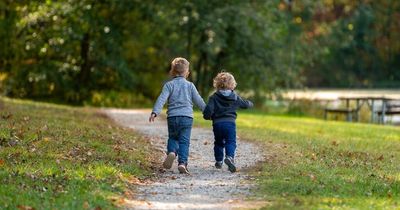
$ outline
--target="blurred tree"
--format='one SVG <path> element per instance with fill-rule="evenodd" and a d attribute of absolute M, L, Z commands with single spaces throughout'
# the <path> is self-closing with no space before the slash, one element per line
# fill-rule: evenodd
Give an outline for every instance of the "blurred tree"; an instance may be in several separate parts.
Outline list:
<path fill-rule="evenodd" d="M 18 58 L 18 46 L 19 42 L 17 42 L 16 24 L 18 20 L 18 16 L 16 11 L 16 7 L 18 6 L 17 2 L 10 0 L 5 0 L 0 2 L 0 47 L 0 90 L 3 89 L 3 82 L 6 78 L 10 77 L 11 70 L 18 67 L 15 67 L 13 65 Z"/>
<path fill-rule="evenodd" d="M 320 56 L 315 57 L 312 66 L 306 66 L 304 74 L 308 79 L 306 85 L 317 87 L 398 87 L 400 83 L 400 76 L 398 72 L 400 51 L 400 27 L 398 21 L 400 13 L 400 1 L 391 0 L 365 1 L 347 0 L 345 1 L 328 1 L 323 4 L 319 4 L 313 12 L 313 20 L 311 29 L 305 32 L 308 40 L 312 40 L 316 45 L 312 48 L 318 51 Z"/>
<path fill-rule="evenodd" d="M 126 62 L 122 55 L 123 33 L 127 23 L 123 21 L 124 15 L 131 10 L 133 3 L 120 4 L 114 1 L 84 1 L 72 0 L 62 1 L 30 2 L 15 8 L 15 12 L 19 12 L 20 17 L 16 25 L 20 43 L 24 45 L 21 49 L 7 51 L 23 51 L 23 58 L 17 62 L 22 64 L 13 70 L 13 78 L 8 79 L 8 94 L 12 96 L 28 97 L 33 98 L 54 97 L 74 103 L 78 103 L 90 96 L 90 92 L 94 90 L 110 89 L 119 90 L 133 87 L 132 80 L 133 72 L 128 69 Z"/>
<path fill-rule="evenodd" d="M 158 95 L 161 85 L 167 78 L 170 62 L 174 57 L 181 56 L 188 58 L 191 63 L 191 79 L 204 97 L 212 91 L 212 78 L 221 70 L 233 72 L 238 82 L 238 90 L 251 96 L 260 105 L 266 95 L 276 93 L 286 88 L 313 87 L 400 87 L 400 29 L 398 20 L 400 16 L 400 0 L 332 0 L 328 1 L 296 0 L 245 1 L 239 0 L 222 0 L 218 1 L 190 0 L 185 1 L 175 0 L 166 1 L 156 0 L 143 1 L 137 0 L 100 0 L 36 1 L 4 0 L 0 2 L 0 89 L 10 96 L 42 99 L 81 104 L 89 100 L 88 104 L 111 104 L 117 97 L 125 97 L 124 106 L 137 98 L 142 101 L 146 98 L 154 99 Z M 136 97 L 126 97 L 129 93 Z M 102 103 L 103 99 L 111 102 Z"/>
<path fill-rule="evenodd" d="M 273 91 L 279 86 L 289 87 L 298 82 L 294 64 L 292 65 L 290 77 L 287 73 L 287 69 L 282 69 L 280 61 L 288 58 L 287 54 L 279 52 L 283 55 L 274 54 L 281 50 L 276 48 L 285 44 L 286 40 L 279 37 L 279 33 L 289 29 L 275 23 L 275 16 L 268 14 L 278 14 L 284 20 L 285 14 L 279 14 L 278 7 L 280 1 L 259 2 L 255 1 L 204 1 L 196 0 L 183 3 L 176 1 L 154 4 L 149 7 L 153 14 L 151 22 L 158 26 L 157 30 L 162 31 L 161 36 L 156 40 L 163 40 L 163 43 L 158 45 L 157 50 L 169 54 L 165 57 L 186 56 L 192 63 L 192 73 L 191 77 L 201 94 L 208 95 L 212 85 L 212 78 L 221 70 L 229 71 L 234 73 L 239 83 L 238 88 L 243 91 L 251 92 L 257 101 L 261 101 L 264 93 Z M 288 38 L 291 34 L 285 34 Z"/>

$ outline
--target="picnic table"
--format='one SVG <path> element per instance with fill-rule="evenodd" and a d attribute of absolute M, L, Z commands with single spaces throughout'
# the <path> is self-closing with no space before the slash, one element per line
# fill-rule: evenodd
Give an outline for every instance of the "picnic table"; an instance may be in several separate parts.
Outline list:
<path fill-rule="evenodd" d="M 367 104 L 371 114 L 370 120 L 372 123 L 376 121 L 375 117 L 379 117 L 377 122 L 384 124 L 384 119 L 387 114 L 391 115 L 394 114 L 400 114 L 400 103 L 395 103 L 389 106 L 389 102 L 398 100 L 400 102 L 400 99 L 397 99 L 385 97 L 377 97 L 361 96 L 356 97 L 339 97 L 338 100 L 345 101 L 346 107 L 344 108 L 325 108 L 325 119 L 327 119 L 328 113 L 333 113 L 346 114 L 346 119 L 351 122 L 354 114 L 356 121 L 359 121 L 359 116 L 361 107 L 365 104 Z M 352 102 L 355 102 L 355 107 L 351 107 Z M 380 104 L 380 109 L 378 110 L 376 105 Z"/>

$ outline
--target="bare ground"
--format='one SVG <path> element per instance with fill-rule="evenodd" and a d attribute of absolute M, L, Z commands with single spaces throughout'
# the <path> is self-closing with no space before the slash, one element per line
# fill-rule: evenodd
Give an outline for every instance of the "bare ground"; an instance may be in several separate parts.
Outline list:
<path fill-rule="evenodd" d="M 209 129 L 193 127 L 192 131 L 190 148 L 189 165 L 188 167 L 191 175 L 181 175 L 177 170 L 177 165 L 175 162 L 172 169 L 162 172 L 158 179 L 153 182 L 140 186 L 134 200 L 127 201 L 127 209 L 239 209 L 257 208 L 257 202 L 248 202 L 245 200 L 251 193 L 251 189 L 255 187 L 251 177 L 244 172 L 241 172 L 240 169 L 252 167 L 258 162 L 264 159 L 264 154 L 257 145 L 247 141 L 242 141 L 239 137 L 237 143 L 237 154 L 235 159 L 240 172 L 235 173 L 230 173 L 225 165 L 222 170 L 214 168 L 213 143 L 213 135 L 211 127 Z M 148 123 L 148 117 L 151 110 L 136 110 L 106 109 L 104 112 L 122 126 L 132 128 L 143 135 L 148 137 L 154 147 L 155 152 L 148 155 L 157 155 L 159 160 L 161 171 L 161 164 L 165 156 L 161 151 L 166 151 L 166 143 L 168 136 L 166 120 L 162 118 L 156 118 L 156 123 Z"/>

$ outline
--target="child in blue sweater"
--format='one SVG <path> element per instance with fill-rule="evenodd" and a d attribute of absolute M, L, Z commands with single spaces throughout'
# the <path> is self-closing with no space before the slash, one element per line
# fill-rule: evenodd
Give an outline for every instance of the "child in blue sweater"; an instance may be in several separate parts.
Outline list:
<path fill-rule="evenodd" d="M 168 130 L 169 136 L 167 146 L 167 156 L 162 166 L 167 169 L 171 168 L 177 155 L 178 157 L 178 169 L 180 173 L 189 173 L 187 167 L 191 132 L 193 121 L 193 103 L 203 111 L 205 107 L 205 103 L 193 83 L 186 80 L 189 74 L 189 62 L 183 58 L 175 58 L 171 64 L 170 75 L 174 78 L 163 85 L 162 91 L 157 100 L 154 106 L 151 114 L 149 118 L 149 122 L 153 122 L 155 118 L 159 115 L 165 103 L 168 105 L 167 116 Z"/>
<path fill-rule="evenodd" d="M 236 82 L 232 74 L 225 72 L 221 72 L 215 77 L 213 86 L 217 89 L 215 93 L 209 97 L 209 100 L 203 113 L 204 119 L 213 121 L 214 143 L 214 156 L 216 161 L 215 165 L 218 169 L 222 168 L 222 161 L 224 157 L 224 148 L 225 150 L 225 157 L 224 161 L 228 166 L 229 171 L 233 173 L 236 172 L 236 167 L 234 159 L 236 147 L 236 125 L 235 121 L 237 117 L 236 110 L 240 108 L 245 109 L 252 107 L 253 103 L 247 100 L 243 100 L 234 90 L 236 86 Z"/>

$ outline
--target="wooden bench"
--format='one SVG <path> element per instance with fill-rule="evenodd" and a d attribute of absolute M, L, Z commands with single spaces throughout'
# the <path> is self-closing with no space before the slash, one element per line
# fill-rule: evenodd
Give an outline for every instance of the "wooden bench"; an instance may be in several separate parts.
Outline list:
<path fill-rule="evenodd" d="M 379 117 L 380 123 L 384 123 L 384 116 L 391 115 L 400 115 L 400 100 L 385 100 L 382 106 L 382 109 L 380 110 L 375 111 L 375 112 Z"/>
<path fill-rule="evenodd" d="M 350 122 L 352 121 L 354 113 L 355 114 L 357 114 L 358 110 L 357 109 L 347 108 L 325 108 L 324 117 L 327 121 L 328 113 L 341 114 L 345 114 L 346 116 L 346 120 Z"/>

